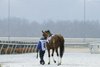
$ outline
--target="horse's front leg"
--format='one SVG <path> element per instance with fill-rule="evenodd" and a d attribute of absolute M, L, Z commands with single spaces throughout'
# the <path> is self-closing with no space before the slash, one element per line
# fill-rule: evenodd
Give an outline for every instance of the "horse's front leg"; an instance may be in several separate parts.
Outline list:
<path fill-rule="evenodd" d="M 48 50 L 48 59 L 49 57 L 48 66 L 50 63 L 50 50 Z"/>
<path fill-rule="evenodd" d="M 54 58 L 54 49 L 52 49 L 52 57 L 55 64 L 56 62 L 56 60 Z"/>

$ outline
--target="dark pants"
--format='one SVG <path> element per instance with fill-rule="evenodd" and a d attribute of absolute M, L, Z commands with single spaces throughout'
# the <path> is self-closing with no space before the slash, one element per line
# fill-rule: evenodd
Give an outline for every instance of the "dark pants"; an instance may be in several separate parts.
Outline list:
<path fill-rule="evenodd" d="M 45 64 L 44 59 L 44 57 L 45 51 L 41 51 L 41 49 L 39 53 L 40 59 L 40 64 L 44 65 Z"/>

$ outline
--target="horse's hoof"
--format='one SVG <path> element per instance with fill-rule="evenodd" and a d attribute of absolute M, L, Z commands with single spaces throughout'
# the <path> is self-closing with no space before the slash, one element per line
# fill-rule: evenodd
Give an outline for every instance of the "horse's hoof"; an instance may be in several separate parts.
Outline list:
<path fill-rule="evenodd" d="M 56 63 L 55 59 L 54 62 L 55 63 Z"/>
<path fill-rule="evenodd" d="M 59 64 L 57 66 L 61 65 L 61 63 L 57 63 Z"/>
<path fill-rule="evenodd" d="M 48 65 L 50 65 L 50 62 L 48 62 Z"/>

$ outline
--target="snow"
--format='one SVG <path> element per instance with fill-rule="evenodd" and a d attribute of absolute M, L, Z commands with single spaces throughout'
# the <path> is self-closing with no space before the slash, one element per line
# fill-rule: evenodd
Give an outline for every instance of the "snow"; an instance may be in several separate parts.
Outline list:
<path fill-rule="evenodd" d="M 44 58 L 46 63 L 45 65 L 40 65 L 39 63 L 39 59 L 40 58 L 36 59 L 36 53 L 31 53 L 23 54 L 19 54 L 5 55 L 0 55 L 0 67 L 57 67 L 57 63 L 53 63 L 52 57 L 51 60 L 51 64 L 50 65 L 46 64 L 48 63 L 47 51 Z M 74 53 L 76 52 L 66 53 L 68 52 L 64 53 L 64 55 L 62 61 L 62 65 L 58 66 L 61 67 L 100 67 L 100 54 L 96 54 L 86 53 L 80 53 L 78 52 Z M 57 57 L 55 56 L 56 61 L 57 59 Z"/>

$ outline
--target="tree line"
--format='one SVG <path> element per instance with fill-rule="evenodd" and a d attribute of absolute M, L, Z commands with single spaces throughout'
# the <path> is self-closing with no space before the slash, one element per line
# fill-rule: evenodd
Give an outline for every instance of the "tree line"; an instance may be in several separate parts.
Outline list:
<path fill-rule="evenodd" d="M 51 20 L 45 21 L 41 23 L 35 21 L 31 22 L 25 19 L 15 18 L 10 18 L 9 22 L 8 23 L 8 19 L 3 19 L 1 20 L 0 18 L 0 35 L 1 37 L 5 36 L 4 37 L 8 36 L 17 37 L 40 37 L 42 34 L 42 32 L 40 31 L 44 30 L 48 30 L 48 29 L 54 34 L 61 34 L 65 37 L 72 38 L 84 38 L 82 37 L 91 38 L 99 38 L 100 36 L 100 30 L 99 32 L 100 28 L 100 22 L 97 20 L 93 21 L 95 20 L 88 21 L 90 20 L 84 21 L 86 22 L 82 21 L 74 20 L 75 21 L 65 20 L 67 21 L 62 20 L 54 21 Z"/>

